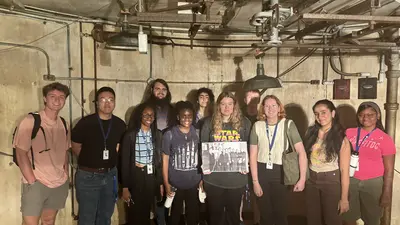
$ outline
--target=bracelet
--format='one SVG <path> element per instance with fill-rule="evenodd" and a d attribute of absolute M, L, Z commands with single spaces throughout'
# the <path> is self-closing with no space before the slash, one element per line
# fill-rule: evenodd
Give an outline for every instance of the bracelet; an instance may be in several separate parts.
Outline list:
<path fill-rule="evenodd" d="M 258 180 L 251 180 L 254 182 L 258 182 Z"/>

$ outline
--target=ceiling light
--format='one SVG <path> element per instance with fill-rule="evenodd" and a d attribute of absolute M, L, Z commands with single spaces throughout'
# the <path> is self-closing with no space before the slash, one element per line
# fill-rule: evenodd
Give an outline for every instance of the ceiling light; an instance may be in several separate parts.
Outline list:
<path fill-rule="evenodd" d="M 134 34 L 126 32 L 127 31 L 123 31 L 117 34 L 118 35 L 113 36 L 107 40 L 106 45 L 105 47 L 109 49 L 126 50 L 138 50 L 138 34 Z"/>
<path fill-rule="evenodd" d="M 276 88 L 281 88 L 282 86 L 281 82 L 278 78 L 267 76 L 265 75 L 264 70 L 264 66 L 262 62 L 262 56 L 257 64 L 257 75 L 254 77 L 244 82 L 243 87 L 244 91 L 255 90 L 263 89 Z"/>

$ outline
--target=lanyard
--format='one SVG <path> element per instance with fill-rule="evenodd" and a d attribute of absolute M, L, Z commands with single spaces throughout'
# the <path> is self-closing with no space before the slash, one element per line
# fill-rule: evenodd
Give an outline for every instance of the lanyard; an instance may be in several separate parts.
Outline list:
<path fill-rule="evenodd" d="M 278 126 L 279 122 L 275 125 L 274 132 L 272 138 L 272 140 L 270 140 L 269 135 L 269 127 L 267 121 L 266 124 L 266 130 L 267 136 L 269 143 L 269 147 L 270 153 L 271 155 L 272 150 L 275 140 Z"/>
<path fill-rule="evenodd" d="M 107 133 L 105 134 L 102 122 L 98 114 L 97 116 L 98 120 L 101 130 L 104 140 L 104 146 L 106 150 L 106 142 L 111 130 L 112 124 L 112 118 L 111 116 L 110 122 Z"/>
<path fill-rule="evenodd" d="M 356 152 L 358 152 L 361 146 L 366 139 L 369 138 L 370 135 L 374 132 L 376 128 L 375 128 L 371 131 L 365 136 L 364 137 L 359 145 L 359 141 L 361 129 L 359 126 L 357 132 L 357 137 L 355 145 L 356 147 Z"/>

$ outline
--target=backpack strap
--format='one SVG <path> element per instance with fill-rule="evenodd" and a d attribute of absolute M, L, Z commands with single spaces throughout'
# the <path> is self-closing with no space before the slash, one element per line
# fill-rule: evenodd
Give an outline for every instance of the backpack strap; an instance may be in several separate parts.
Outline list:
<path fill-rule="evenodd" d="M 60 118 L 64 126 L 66 132 L 66 136 L 68 136 L 68 130 L 66 120 L 62 117 L 60 115 Z"/>
<path fill-rule="evenodd" d="M 36 112 L 36 113 L 31 112 L 29 115 L 32 115 L 34 119 L 34 125 L 32 130 L 31 139 L 31 140 L 35 139 L 39 130 L 40 129 L 41 129 L 45 137 L 45 134 L 43 128 L 41 126 L 41 119 L 40 114 Z M 32 168 L 35 169 L 34 158 L 34 154 L 33 149 L 31 144 L 31 152 L 32 164 Z"/>
<path fill-rule="evenodd" d="M 290 149 L 285 153 L 289 153 L 295 151 L 293 143 L 289 135 L 289 123 L 292 122 L 288 119 L 285 119 L 284 128 L 284 151 L 286 151 L 287 146 L 287 142 L 289 142 Z"/>

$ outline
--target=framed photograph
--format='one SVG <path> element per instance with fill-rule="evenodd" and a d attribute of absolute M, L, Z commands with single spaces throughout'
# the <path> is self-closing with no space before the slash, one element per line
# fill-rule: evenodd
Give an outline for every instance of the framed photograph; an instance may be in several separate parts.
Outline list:
<path fill-rule="evenodd" d="M 247 143 L 245 142 L 202 142 L 202 168 L 203 172 L 249 172 L 248 156 Z"/>

